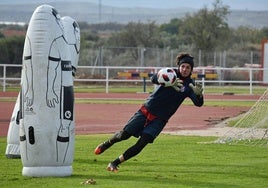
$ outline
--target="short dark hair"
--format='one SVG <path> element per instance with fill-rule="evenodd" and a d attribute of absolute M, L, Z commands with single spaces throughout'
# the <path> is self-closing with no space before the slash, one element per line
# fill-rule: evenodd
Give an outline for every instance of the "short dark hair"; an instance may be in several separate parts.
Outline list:
<path fill-rule="evenodd" d="M 176 64 L 180 66 L 182 63 L 186 63 L 190 64 L 192 70 L 193 70 L 194 64 L 194 60 L 193 62 L 194 57 L 190 55 L 191 54 L 184 52 L 182 52 L 178 54 L 176 58 Z"/>

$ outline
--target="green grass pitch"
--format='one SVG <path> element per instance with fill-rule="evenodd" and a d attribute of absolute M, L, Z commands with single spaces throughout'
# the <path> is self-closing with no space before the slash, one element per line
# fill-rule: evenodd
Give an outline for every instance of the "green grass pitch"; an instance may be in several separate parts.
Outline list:
<path fill-rule="evenodd" d="M 163 188 L 182 187 L 220 187 L 224 188 L 233 187 L 256 187 L 260 188 L 268 187 L 268 149 L 266 148 L 247 146 L 235 146 L 212 144 L 202 144 L 199 142 L 207 142 L 215 140 L 215 137 L 204 137 L 174 136 L 162 134 L 157 138 L 153 144 L 149 144 L 139 155 L 120 165 L 119 171 L 116 173 L 106 171 L 106 167 L 109 162 L 125 151 L 128 147 L 136 142 L 135 137 L 117 144 L 99 156 L 94 155 L 93 151 L 98 144 L 112 135 L 101 134 L 103 135 L 87 135 L 85 136 L 77 135 L 75 145 L 75 153 L 73 165 L 73 175 L 68 177 L 50 177 L 34 178 L 22 176 L 22 164 L 20 159 L 8 159 L 5 157 L 6 137 L 0 137 L 0 151 L 3 153 L 0 156 L 0 188 L 32 187 L 45 188 L 105 187 L 113 187 L 132 188 L 141 186 L 144 187 L 159 187 Z M 89 179 L 93 179 L 96 184 L 81 184 Z"/>

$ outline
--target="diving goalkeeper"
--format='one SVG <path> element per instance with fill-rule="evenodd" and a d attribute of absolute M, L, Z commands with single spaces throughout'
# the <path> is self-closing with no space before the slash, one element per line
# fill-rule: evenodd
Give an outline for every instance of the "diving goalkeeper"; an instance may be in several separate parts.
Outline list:
<path fill-rule="evenodd" d="M 199 84 L 195 84 L 191 77 L 194 65 L 193 57 L 187 53 L 180 53 L 176 58 L 176 63 L 179 69 L 174 69 L 177 75 L 177 79 L 174 83 L 167 85 L 161 85 L 158 81 L 157 74 L 154 74 L 151 78 L 151 82 L 160 86 L 149 96 L 141 107 L 130 119 L 122 130 L 114 134 L 111 138 L 97 146 L 94 152 L 97 156 L 102 153 L 116 143 L 128 139 L 133 136 L 138 138 L 137 142 L 131 146 L 122 154 L 117 158 L 109 163 L 106 170 L 115 172 L 118 171 L 119 166 L 122 162 L 126 161 L 140 153 L 145 146 L 149 143 L 153 143 L 154 139 L 159 135 L 171 117 L 177 110 L 185 99 L 185 98 L 189 97 L 195 106 L 201 107 L 204 103 L 202 86 Z"/>

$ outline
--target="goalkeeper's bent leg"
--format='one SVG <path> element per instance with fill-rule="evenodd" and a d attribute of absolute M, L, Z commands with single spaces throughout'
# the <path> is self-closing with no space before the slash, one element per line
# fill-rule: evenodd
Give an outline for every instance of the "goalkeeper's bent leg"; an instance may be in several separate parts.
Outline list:
<path fill-rule="evenodd" d="M 125 131 L 124 130 L 116 133 L 115 133 L 113 137 L 106 141 L 100 144 L 95 148 L 94 152 L 97 156 L 98 155 L 102 153 L 109 148 L 115 143 L 120 141 L 128 139 L 131 135 Z"/>
<path fill-rule="evenodd" d="M 117 142 L 119 142 L 123 140 L 128 140 L 126 139 L 130 138 L 131 135 L 127 132 L 123 130 L 121 131 L 120 131 L 114 134 L 113 137 L 112 137 L 108 140 L 111 145 L 112 145 Z"/>
<path fill-rule="evenodd" d="M 123 154 L 124 161 L 125 161 L 135 156 L 140 153 L 145 146 L 149 143 L 152 143 L 154 139 L 153 138 L 151 135 L 147 134 L 143 134 L 136 143 L 137 144 L 135 144 L 126 150 Z"/>
<path fill-rule="evenodd" d="M 154 139 L 153 137 L 147 134 L 143 134 L 135 144 L 128 149 L 121 155 L 116 159 L 110 163 L 109 164 L 107 168 L 110 171 L 117 171 L 118 169 L 118 165 L 123 162 L 135 156 L 140 153 L 145 146 L 149 143 L 152 143 Z M 111 166 L 115 168 L 111 169 Z"/>

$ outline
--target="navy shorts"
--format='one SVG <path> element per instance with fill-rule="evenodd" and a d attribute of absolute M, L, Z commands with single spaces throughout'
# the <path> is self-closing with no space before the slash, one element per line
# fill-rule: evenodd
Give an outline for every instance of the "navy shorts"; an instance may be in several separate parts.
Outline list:
<path fill-rule="evenodd" d="M 148 122 L 146 119 L 146 116 L 139 110 L 134 114 L 125 126 L 123 130 L 124 130 L 133 136 L 138 137 L 142 135 L 142 134 L 146 134 L 150 135 L 154 139 L 159 135 L 165 126 L 167 122 L 157 118 L 153 120 Z"/>

